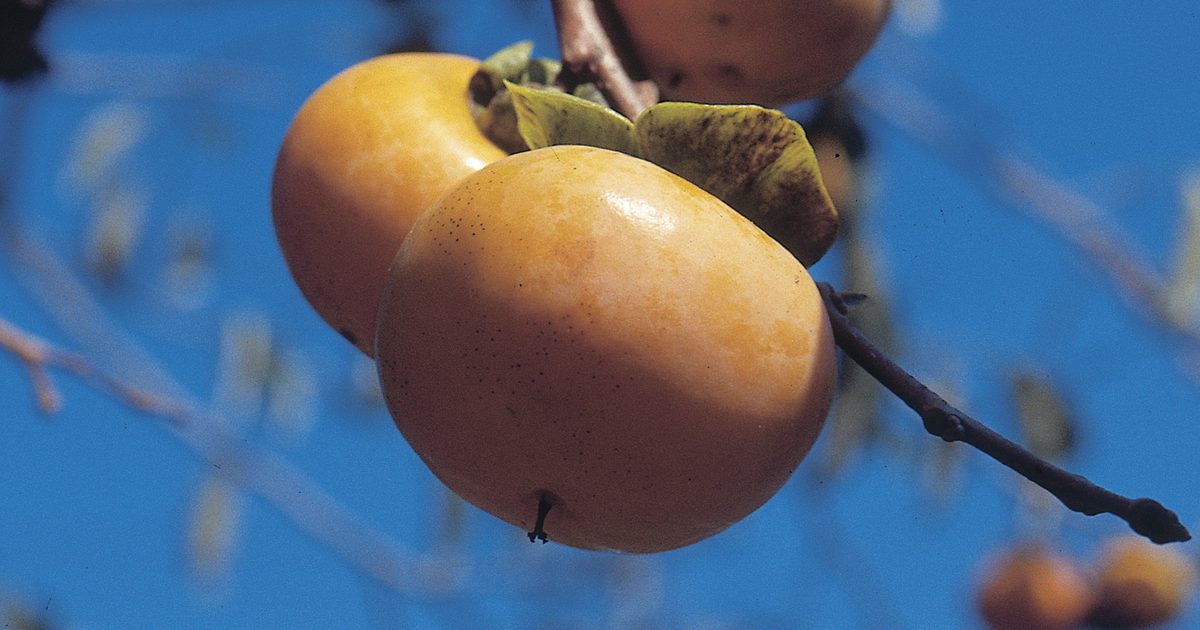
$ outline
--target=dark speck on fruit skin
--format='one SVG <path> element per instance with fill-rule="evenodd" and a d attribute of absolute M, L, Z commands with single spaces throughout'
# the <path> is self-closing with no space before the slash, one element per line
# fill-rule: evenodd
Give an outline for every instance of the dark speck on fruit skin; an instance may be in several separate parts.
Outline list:
<path fill-rule="evenodd" d="M 744 81 L 744 75 L 740 68 L 732 64 L 721 64 L 716 67 L 717 73 L 722 80 L 736 83 L 740 83 Z"/>

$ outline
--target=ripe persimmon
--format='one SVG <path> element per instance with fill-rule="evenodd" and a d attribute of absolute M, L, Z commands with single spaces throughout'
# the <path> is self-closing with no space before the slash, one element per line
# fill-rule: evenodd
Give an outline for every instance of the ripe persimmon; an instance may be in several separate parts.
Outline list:
<path fill-rule="evenodd" d="M 467 87 L 480 62 L 469 58 L 444 54 L 406 53 L 378 57 L 353 66 L 330 79 L 306 100 L 290 125 L 278 155 L 272 187 L 272 211 L 277 238 L 297 286 L 323 319 L 363 351 L 370 354 L 378 302 L 392 257 L 418 215 L 465 176 L 506 155 L 477 129 L 469 107 Z"/>
<path fill-rule="evenodd" d="M 994 630 L 1065 630 L 1075 627 L 1082 622 L 1094 598 L 1088 579 L 1075 563 L 1068 558 L 1037 547 L 1021 547 L 1006 552 L 993 560 L 986 570 L 978 594 L 978 608 L 988 627 Z"/>
<path fill-rule="evenodd" d="M 668 98 L 711 103 L 749 103 L 776 105 L 821 95 L 841 81 L 873 44 L 884 23 L 890 7 L 890 0 L 686 0 L 613 0 L 640 60 Z"/>
<path fill-rule="evenodd" d="M 442 481 L 469 502 L 520 528 L 541 534 L 540 510 L 550 539 L 580 548 L 651 552 L 677 548 L 719 532 L 756 509 L 783 485 L 817 438 L 834 393 L 835 363 L 832 334 L 818 291 L 803 265 L 755 225 L 695 185 L 649 162 L 601 148 L 552 146 L 504 158 L 467 177 L 417 220 L 391 267 L 378 318 L 376 357 L 387 406 L 408 443 Z"/>
<path fill-rule="evenodd" d="M 1176 617 L 1193 594 L 1196 584 L 1196 569 L 1191 559 L 1175 547 L 1157 545 L 1139 536 L 1123 535 L 1108 542 L 1100 559 L 1099 597 L 1096 605 L 1089 617 L 1089 622 L 1094 626 L 1112 628 L 1144 628 L 1164 623 Z"/>

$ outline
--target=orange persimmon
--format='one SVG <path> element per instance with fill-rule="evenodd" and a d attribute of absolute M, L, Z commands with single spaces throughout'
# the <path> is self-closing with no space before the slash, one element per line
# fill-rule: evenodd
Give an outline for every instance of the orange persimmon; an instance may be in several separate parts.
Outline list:
<path fill-rule="evenodd" d="M 277 158 L 272 189 L 272 210 L 276 234 L 288 266 L 301 292 L 326 322 L 363 351 L 370 354 L 378 302 L 391 260 L 418 215 L 463 177 L 506 155 L 477 129 L 468 104 L 468 82 L 480 63 L 470 58 L 444 54 L 405 53 L 378 57 L 356 65 L 331 78 L 306 100 L 289 127 Z"/>
<path fill-rule="evenodd" d="M 752 223 L 700 188 L 646 161 L 601 148 L 553 146 L 504 158 L 469 176 L 418 219 L 393 263 L 379 312 L 376 357 L 388 409 L 408 443 L 440 479 L 469 502 L 520 528 L 536 530 L 539 504 L 549 507 L 544 530 L 552 540 L 580 548 L 651 552 L 680 547 L 719 532 L 758 508 L 782 486 L 816 440 L 834 394 L 835 368 L 833 336 L 818 291 L 803 265 Z"/>
<path fill-rule="evenodd" d="M 986 570 L 978 595 L 978 608 L 988 627 L 994 630 L 1065 630 L 1075 627 L 1082 622 L 1094 598 L 1087 576 L 1069 558 L 1035 547 L 1021 547 L 1006 552 L 993 560 Z"/>
<path fill-rule="evenodd" d="M 1175 618 L 1194 594 L 1196 583 L 1196 569 L 1191 558 L 1174 546 L 1160 546 L 1138 536 L 1124 535 L 1107 542 L 1100 562 L 1099 599 L 1089 618 L 1089 622 L 1098 627 L 1115 628 L 1143 628 L 1165 623 Z"/>
<path fill-rule="evenodd" d="M 890 0 L 656 0 L 613 0 L 640 60 L 668 98 L 713 103 L 749 103 L 776 105 L 821 95 L 841 81 L 873 44 L 890 10 Z"/>

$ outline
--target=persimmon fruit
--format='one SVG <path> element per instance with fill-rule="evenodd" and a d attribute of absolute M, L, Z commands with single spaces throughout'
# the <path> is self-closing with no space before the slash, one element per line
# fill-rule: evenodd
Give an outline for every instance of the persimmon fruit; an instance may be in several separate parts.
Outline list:
<path fill-rule="evenodd" d="M 1196 569 L 1191 559 L 1174 547 L 1157 545 L 1138 536 L 1126 535 L 1108 541 L 1100 560 L 1099 599 L 1088 620 L 1093 626 L 1108 628 L 1144 628 L 1166 623 L 1176 617 L 1193 594 L 1196 584 Z"/>
<path fill-rule="evenodd" d="M 887 18 L 891 0 L 657 0 L 614 0 L 614 4 L 641 62 L 669 99 L 714 103 L 747 103 L 777 105 L 821 95 L 843 80 L 873 44 Z"/>
<path fill-rule="evenodd" d="M 469 176 L 419 218 L 395 258 L 380 305 L 375 354 L 384 395 L 393 418 L 409 444 L 439 478 L 469 502 L 524 530 L 539 529 L 540 506 L 549 539 L 579 548 L 653 552 L 680 547 L 719 532 L 759 507 L 787 480 L 818 436 L 834 392 L 835 362 L 832 334 L 818 291 L 803 265 L 753 224 L 698 187 L 646 161 L 609 150 L 577 146 L 552 146 L 504 158 Z"/>
<path fill-rule="evenodd" d="M 449 54 L 403 53 L 374 58 L 348 68 L 325 83 L 306 100 L 291 123 L 278 154 L 272 185 L 272 208 L 275 231 L 287 264 L 301 292 L 326 322 L 364 352 L 370 354 L 378 302 L 393 256 L 418 215 L 463 177 L 506 155 L 477 129 L 469 108 L 466 86 L 480 64 L 477 60 Z"/>
<path fill-rule="evenodd" d="M 1088 578 L 1078 566 L 1068 558 L 1037 547 L 1022 547 L 1005 552 L 993 560 L 986 570 L 978 594 L 977 605 L 982 617 L 991 630 L 1065 630 L 1075 627 L 1083 621 L 1093 601 L 1093 595 Z"/>

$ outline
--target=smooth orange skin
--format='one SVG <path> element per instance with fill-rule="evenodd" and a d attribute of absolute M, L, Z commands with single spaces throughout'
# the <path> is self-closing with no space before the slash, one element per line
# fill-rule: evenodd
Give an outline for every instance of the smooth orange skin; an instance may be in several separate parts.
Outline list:
<path fill-rule="evenodd" d="M 551 540 L 579 548 L 651 553 L 680 547 L 717 533 L 761 506 L 789 477 L 819 434 L 834 392 L 835 364 L 832 334 L 818 292 L 804 267 L 776 242 L 713 196 L 653 164 L 601 148 L 557 146 L 508 157 L 469 177 L 418 220 L 392 266 L 379 317 L 377 363 L 388 408 L 407 441 L 442 481 L 471 503 L 526 531 L 533 529 L 540 495 L 554 502 L 544 526 Z"/>
<path fill-rule="evenodd" d="M 467 83 L 479 65 L 476 60 L 452 55 L 407 53 L 379 57 L 357 64 L 332 78 L 307 99 L 292 121 L 279 152 L 272 187 L 272 211 L 277 238 L 297 286 L 322 318 L 361 350 L 370 355 L 378 303 L 392 258 L 417 217 L 465 176 L 506 155 L 478 131 L 468 108 Z"/>
<path fill-rule="evenodd" d="M 819 96 L 841 82 L 873 44 L 890 10 L 891 0 L 613 0 L 640 59 L 668 98 L 695 102 L 776 105 Z"/>
<path fill-rule="evenodd" d="M 1174 546 L 1160 546 L 1137 536 L 1127 535 L 1108 541 L 1100 562 L 1099 600 L 1088 620 L 1100 627 L 1121 628 L 1142 628 L 1162 624 L 1175 618 L 1193 595 L 1197 580 L 1196 569 L 1191 559 Z"/>
<path fill-rule="evenodd" d="M 1085 619 L 1094 597 L 1087 576 L 1069 559 L 1035 548 L 1021 548 L 1009 552 L 995 560 L 987 571 L 979 591 L 978 608 L 990 630 L 1066 630 L 1077 626 Z"/>

